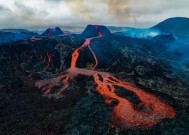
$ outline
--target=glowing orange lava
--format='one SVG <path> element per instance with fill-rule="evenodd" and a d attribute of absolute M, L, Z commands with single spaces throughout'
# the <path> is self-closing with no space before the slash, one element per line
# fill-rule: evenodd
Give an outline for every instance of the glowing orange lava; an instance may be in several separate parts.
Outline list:
<path fill-rule="evenodd" d="M 62 83 L 63 87 L 59 89 L 57 94 L 61 94 L 69 86 L 69 82 L 74 79 L 78 75 L 82 75 L 90 77 L 90 76 L 94 78 L 94 81 L 97 85 L 96 90 L 104 99 L 106 104 L 111 104 L 114 100 L 118 101 L 118 104 L 116 105 L 111 113 L 110 119 L 111 123 L 127 129 L 144 129 L 149 128 L 153 126 L 165 118 L 173 118 L 175 115 L 173 108 L 167 104 L 151 94 L 146 92 L 143 90 L 136 87 L 132 84 L 128 82 L 121 81 L 121 80 L 106 72 L 98 71 L 93 69 L 98 65 L 98 61 L 94 53 L 90 47 L 90 43 L 93 39 L 102 37 L 101 33 L 96 37 L 86 39 L 83 45 L 76 49 L 72 54 L 71 65 L 69 69 L 63 74 L 55 78 L 43 80 L 36 82 L 36 88 L 45 90 L 44 95 L 50 94 L 50 93 L 53 88 L 57 84 Z M 96 63 L 90 70 L 86 69 L 78 68 L 76 66 L 79 55 L 79 51 L 87 46 L 92 53 Z M 117 86 L 123 88 L 127 91 L 133 92 L 140 100 L 144 109 L 149 110 L 147 111 L 141 110 L 136 108 L 130 101 L 124 98 L 118 96 L 115 92 Z"/>
<path fill-rule="evenodd" d="M 51 59 L 51 57 L 49 53 L 47 51 L 46 56 L 47 54 L 47 60 L 45 61 L 46 63 L 46 67 L 42 70 L 47 70 L 50 65 Z"/>
<path fill-rule="evenodd" d="M 50 52 L 46 52 L 45 57 L 44 55 L 44 58 L 42 54 L 39 54 L 39 56 L 38 55 L 36 50 L 34 50 L 34 55 L 30 56 L 29 57 L 27 61 L 29 62 L 27 63 L 31 63 L 34 57 L 38 57 L 39 57 L 40 61 L 41 59 L 42 63 L 46 65 L 43 70 L 46 71 L 49 67 L 51 62 L 51 58 L 52 59 L 50 54 L 48 53 Z"/>

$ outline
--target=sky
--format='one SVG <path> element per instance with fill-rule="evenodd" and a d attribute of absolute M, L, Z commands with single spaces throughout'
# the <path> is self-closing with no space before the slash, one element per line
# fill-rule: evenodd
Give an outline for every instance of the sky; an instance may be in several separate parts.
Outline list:
<path fill-rule="evenodd" d="M 143 28 L 150 27 L 168 18 L 175 17 L 189 17 L 189 0 L 0 0 L 0 29 L 5 28 L 29 28 L 53 26 L 85 26 L 89 24 L 98 24 L 112 26 L 122 26 Z"/>

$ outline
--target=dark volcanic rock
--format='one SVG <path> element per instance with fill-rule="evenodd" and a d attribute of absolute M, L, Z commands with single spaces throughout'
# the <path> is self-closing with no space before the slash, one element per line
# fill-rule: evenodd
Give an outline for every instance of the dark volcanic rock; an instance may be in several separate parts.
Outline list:
<path fill-rule="evenodd" d="M 109 29 L 105 26 L 99 25 L 88 25 L 82 33 L 83 34 L 81 34 L 83 38 L 86 38 L 95 37 L 99 35 L 99 31 L 103 36 L 107 36 L 107 37 L 111 35 L 111 33 Z"/>
<path fill-rule="evenodd" d="M 175 38 L 172 34 L 164 34 L 162 35 L 158 35 L 152 38 L 152 40 L 153 40 L 160 43 L 165 44 L 169 43 L 169 44 L 177 40 Z"/>

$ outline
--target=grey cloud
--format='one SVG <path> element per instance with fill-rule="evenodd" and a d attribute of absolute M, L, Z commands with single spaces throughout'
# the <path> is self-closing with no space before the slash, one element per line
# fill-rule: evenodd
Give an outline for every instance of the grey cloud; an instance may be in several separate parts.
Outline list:
<path fill-rule="evenodd" d="M 3 11 L 7 9 L 3 6 L 1 5 L 0 5 L 0 11 Z"/>
<path fill-rule="evenodd" d="M 42 24 L 38 24 L 45 18 L 42 16 L 47 16 L 48 13 L 44 11 L 40 12 L 35 11 L 35 9 L 29 7 L 19 2 L 14 2 L 15 7 L 17 7 L 13 9 L 15 10 L 11 10 L 2 5 L 0 5 L 0 10 L 2 14 L 3 12 L 4 17 L 2 20 L 0 16 L 0 24 L 2 28 L 15 27 L 26 27 L 31 26 L 29 27 L 40 25 L 44 25 Z"/>
<path fill-rule="evenodd" d="M 130 17 L 130 12 L 128 6 L 128 0 L 100 0 L 90 1 L 91 5 L 95 6 L 93 8 L 89 7 L 88 4 L 89 1 L 85 0 L 76 0 L 78 1 L 72 0 L 64 0 L 66 3 L 70 8 L 75 15 L 81 17 L 88 19 L 92 19 L 96 17 L 96 14 L 99 14 L 98 9 L 103 8 L 106 10 L 108 10 L 110 16 L 112 16 L 116 19 L 123 20 L 121 19 L 126 19 Z M 103 13 L 99 13 L 101 14 L 103 15 Z M 94 10 L 95 8 L 96 10 Z M 107 6 L 107 9 L 106 8 Z"/>
<path fill-rule="evenodd" d="M 55 2 L 60 2 L 65 0 L 44 0 L 46 1 Z"/>
<path fill-rule="evenodd" d="M 47 2 L 56 3 L 63 2 L 65 0 L 44 0 Z"/>
<path fill-rule="evenodd" d="M 153 14 L 151 15 L 161 14 L 166 11 L 164 10 L 163 10 L 160 8 L 155 8 L 151 9 L 153 8 L 148 9 L 150 8 L 146 8 L 140 9 L 141 8 L 136 9 L 135 7 L 135 9 L 131 8 L 128 10 L 132 13 L 130 14 L 141 15 L 146 15 Z"/>
<path fill-rule="evenodd" d="M 21 11 L 25 13 L 32 14 L 36 13 L 34 12 L 35 10 L 17 1 L 14 2 L 14 3 L 16 7 L 18 7 L 20 10 Z"/>
<path fill-rule="evenodd" d="M 169 0 L 166 0 L 162 1 L 162 8 L 165 9 L 165 8 L 170 9 L 179 9 L 188 8 L 188 0 L 174 0 L 176 1 Z"/>
<path fill-rule="evenodd" d="M 6 5 L 0 4 L 0 13 L 3 15 L 0 15 L 0 27 L 14 27 L 23 26 L 21 27 L 30 26 L 38 26 L 57 25 L 61 25 L 62 23 L 70 25 L 85 25 L 89 23 L 95 23 L 107 25 L 112 25 L 133 26 L 140 27 L 147 26 L 151 26 L 151 25 L 169 17 L 175 16 L 176 13 L 181 16 L 186 15 L 186 11 L 189 11 L 187 2 L 188 0 L 131 0 L 39 0 L 40 2 L 44 3 L 47 7 L 42 6 L 41 9 L 37 9 L 34 5 L 27 6 L 26 1 L 24 0 L 11 0 L 15 2 L 13 8 L 8 8 L 9 6 L 6 7 Z M 64 15 L 61 9 L 58 9 L 62 7 L 68 7 L 72 14 L 69 16 Z M 34 4 L 38 0 L 33 0 Z M 47 9 L 47 8 L 51 7 L 51 10 Z M 70 11 L 64 10 L 68 13 Z M 55 10 L 52 8 L 56 8 Z"/>
<path fill-rule="evenodd" d="M 8 8 L 2 5 L 0 5 L 0 11 L 1 13 L 5 13 L 6 12 L 7 13 L 12 11 Z"/>
<path fill-rule="evenodd" d="M 16 1 L 14 4 L 15 4 L 15 5 L 18 9 L 17 13 L 18 12 L 20 16 L 21 17 L 24 19 L 30 20 L 31 19 L 35 18 L 35 14 L 36 16 L 35 11 L 35 10 L 23 4 Z"/>
<path fill-rule="evenodd" d="M 129 0 L 106 0 L 106 1 L 108 8 L 109 13 L 111 14 L 116 18 L 120 20 L 125 19 L 127 19 L 131 17 L 129 5 Z"/>
<path fill-rule="evenodd" d="M 21 3 L 17 2 L 14 3 L 15 5 L 18 9 L 17 14 L 18 12 L 18 16 L 27 21 L 28 20 L 32 21 L 36 21 L 44 18 L 44 16 L 48 16 L 48 12 L 44 11 L 40 11 L 40 12 L 37 11 L 33 8 L 31 8 Z"/>

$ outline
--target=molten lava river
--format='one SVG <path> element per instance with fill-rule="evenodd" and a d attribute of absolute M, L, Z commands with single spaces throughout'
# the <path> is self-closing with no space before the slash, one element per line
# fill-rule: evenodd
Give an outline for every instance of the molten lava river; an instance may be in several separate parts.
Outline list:
<path fill-rule="evenodd" d="M 101 32 L 97 37 L 87 38 L 83 44 L 72 53 L 71 65 L 69 69 L 68 69 L 62 74 L 54 78 L 41 80 L 36 82 L 36 88 L 45 90 L 44 94 L 46 95 L 50 94 L 53 87 L 60 83 L 64 86 L 60 88 L 57 94 L 61 94 L 69 86 L 69 82 L 74 79 L 78 75 L 82 75 L 94 78 L 94 82 L 97 86 L 95 91 L 100 94 L 104 99 L 105 103 L 108 105 L 112 104 L 113 101 L 118 101 L 118 103 L 113 109 L 110 116 L 110 120 L 112 124 L 117 125 L 125 129 L 146 129 L 152 127 L 163 119 L 168 118 L 173 118 L 175 115 L 173 108 L 161 100 L 157 97 L 149 93 L 148 93 L 141 89 L 128 82 L 121 81 L 121 80 L 115 77 L 109 73 L 95 70 L 95 68 L 98 64 L 97 58 L 91 48 L 90 45 L 91 40 L 102 37 Z M 91 69 L 77 68 L 77 62 L 79 55 L 79 51 L 87 46 L 93 56 L 96 63 Z M 150 111 L 146 111 L 136 108 L 130 101 L 115 94 L 115 91 L 117 86 L 134 93 L 138 97 L 142 104 L 143 108 L 151 109 Z"/>

